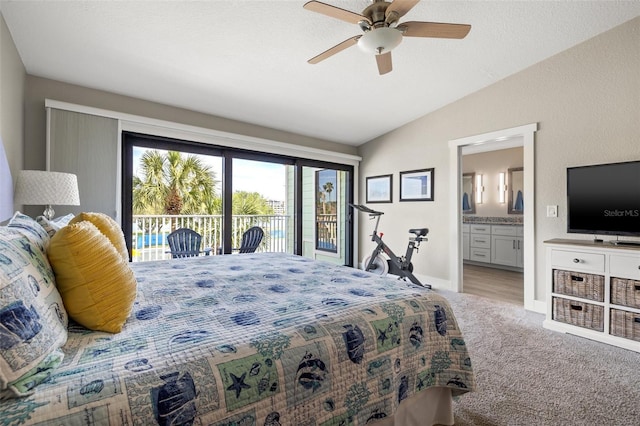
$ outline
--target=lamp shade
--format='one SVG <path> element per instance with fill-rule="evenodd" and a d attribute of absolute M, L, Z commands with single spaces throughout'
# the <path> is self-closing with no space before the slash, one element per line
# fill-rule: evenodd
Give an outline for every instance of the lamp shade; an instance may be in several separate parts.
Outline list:
<path fill-rule="evenodd" d="M 78 188 L 76 175 L 67 173 L 31 170 L 23 170 L 19 172 L 16 182 L 15 193 L 15 203 L 26 205 L 80 205 Z"/>
<path fill-rule="evenodd" d="M 0 138 L 0 222 L 9 219 L 13 214 L 13 183 L 11 174 L 3 143 Z"/>

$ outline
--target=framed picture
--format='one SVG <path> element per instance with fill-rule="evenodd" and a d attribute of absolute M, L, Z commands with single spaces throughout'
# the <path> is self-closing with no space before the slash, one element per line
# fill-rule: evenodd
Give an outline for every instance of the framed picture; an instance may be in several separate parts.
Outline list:
<path fill-rule="evenodd" d="M 366 203 L 390 203 L 392 200 L 392 174 L 384 175 L 369 177 L 366 178 Z"/>
<path fill-rule="evenodd" d="M 400 173 L 400 201 L 434 201 L 434 168 L 401 172 Z"/>

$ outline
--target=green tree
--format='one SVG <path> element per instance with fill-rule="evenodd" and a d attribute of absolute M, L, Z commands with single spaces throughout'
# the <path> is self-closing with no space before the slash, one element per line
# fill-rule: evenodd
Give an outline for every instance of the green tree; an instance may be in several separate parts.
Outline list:
<path fill-rule="evenodd" d="M 322 190 L 318 190 L 318 195 L 316 209 L 316 213 L 318 214 L 326 214 L 326 192 Z M 320 211 L 320 204 L 322 207 L 322 213 Z"/>
<path fill-rule="evenodd" d="M 323 201 L 323 210 L 326 215 L 326 207 L 324 207 L 326 203 L 326 198 L 330 203 L 331 201 L 331 193 L 333 190 L 333 183 L 331 182 L 326 182 L 323 186 L 324 193 L 325 191 L 327 195 L 326 197 Z"/>
<path fill-rule="evenodd" d="M 141 176 L 133 176 L 133 213 L 162 215 L 199 214 L 206 213 L 208 203 L 216 197 L 215 188 L 216 183 L 214 171 L 207 165 L 202 162 L 199 157 L 192 155 L 183 156 L 181 152 L 174 151 L 162 152 L 155 150 L 147 150 L 140 159 L 140 166 Z"/>
<path fill-rule="evenodd" d="M 232 215 L 274 215 L 274 210 L 266 198 L 257 192 L 238 191 L 232 194 Z M 204 202 L 206 214 L 215 215 L 222 215 L 222 201 L 221 197 L 215 197 Z"/>
<path fill-rule="evenodd" d="M 233 193 L 232 208 L 232 213 L 235 215 L 273 215 L 274 213 L 273 207 L 269 204 L 267 199 L 257 192 L 238 191 Z"/>
<path fill-rule="evenodd" d="M 330 202 L 331 200 L 331 199 L 330 195 L 333 190 L 333 183 L 331 182 L 326 182 L 323 186 L 324 191 L 328 194 L 328 198 Z"/>

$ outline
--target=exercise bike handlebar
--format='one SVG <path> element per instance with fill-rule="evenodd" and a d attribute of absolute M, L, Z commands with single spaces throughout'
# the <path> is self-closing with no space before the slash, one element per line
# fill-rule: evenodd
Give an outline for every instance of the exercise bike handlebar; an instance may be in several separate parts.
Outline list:
<path fill-rule="evenodd" d="M 428 234 L 429 230 L 428 228 L 416 228 L 414 229 L 409 229 L 408 233 L 414 234 L 414 238 L 413 236 L 411 240 L 419 242 L 426 239 L 426 235 Z M 372 217 L 378 217 L 385 213 L 376 211 L 369 208 L 363 205 L 353 204 L 349 203 L 350 206 L 360 211 L 367 213 Z M 375 228 L 374 233 L 377 232 L 378 221 Z"/>
<path fill-rule="evenodd" d="M 360 211 L 367 213 L 371 216 L 378 216 L 384 214 L 383 212 L 376 211 L 369 208 L 363 205 L 361 205 L 353 204 L 349 203 L 350 206 Z"/>

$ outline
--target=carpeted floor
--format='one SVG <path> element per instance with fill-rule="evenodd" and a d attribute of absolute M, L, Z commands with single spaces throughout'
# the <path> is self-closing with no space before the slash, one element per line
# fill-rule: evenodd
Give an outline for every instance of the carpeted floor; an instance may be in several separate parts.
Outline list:
<path fill-rule="evenodd" d="M 640 353 L 630 351 L 571 335 L 550 331 L 542 328 L 543 315 L 526 311 L 522 307 L 473 295 L 439 291 L 450 300 L 466 339 L 477 381 L 477 391 L 458 397 L 454 403 L 454 414 L 457 425 L 640 425 Z"/>

